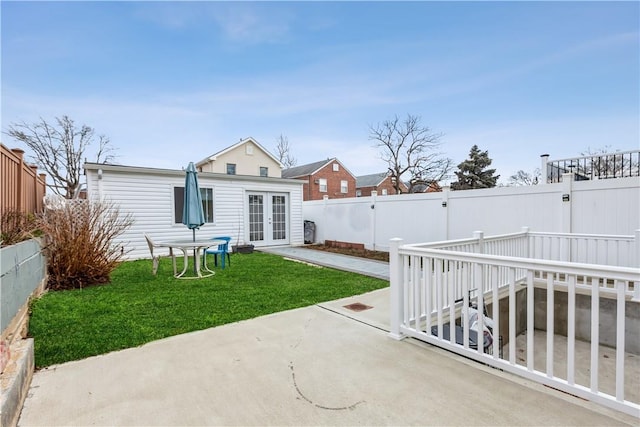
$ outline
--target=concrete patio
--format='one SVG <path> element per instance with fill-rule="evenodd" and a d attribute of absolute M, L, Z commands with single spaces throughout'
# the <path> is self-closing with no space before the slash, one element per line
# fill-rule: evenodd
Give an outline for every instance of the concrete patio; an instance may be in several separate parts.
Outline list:
<path fill-rule="evenodd" d="M 505 425 L 638 425 L 638 419 L 485 366 L 412 339 L 397 341 L 388 337 L 388 288 L 374 292 L 156 341 L 143 346 L 55 366 L 36 372 L 19 422 L 19 426 L 56 425 Z M 344 307 L 358 302 L 372 308 L 357 312 Z"/>

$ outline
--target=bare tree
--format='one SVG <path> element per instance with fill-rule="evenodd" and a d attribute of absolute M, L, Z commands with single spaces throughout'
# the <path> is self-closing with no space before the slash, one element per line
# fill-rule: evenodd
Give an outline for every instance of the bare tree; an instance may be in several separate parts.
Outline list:
<path fill-rule="evenodd" d="M 518 170 L 514 175 L 510 176 L 507 186 L 525 186 L 536 185 L 540 182 L 541 174 L 540 169 L 536 168 L 532 173 L 526 172 L 523 170 Z"/>
<path fill-rule="evenodd" d="M 291 155 L 291 150 L 288 139 L 287 137 L 281 134 L 277 140 L 276 150 L 278 159 L 283 165 L 287 169 L 292 167 L 297 164 L 297 159 Z"/>
<path fill-rule="evenodd" d="M 29 124 L 25 122 L 10 124 L 6 133 L 15 139 L 23 143 L 36 154 L 31 159 L 51 177 L 53 183 L 48 185 L 55 193 L 63 196 L 68 199 L 75 197 L 80 189 L 80 181 L 82 174 L 83 160 L 88 147 L 97 143 L 96 156 L 96 163 L 108 163 L 116 157 L 111 153 L 115 150 L 106 136 L 101 135 L 96 138 L 94 128 L 84 125 L 77 129 L 72 119 L 65 115 L 60 118 L 56 117 L 56 125 L 50 124 L 41 117 L 39 122 Z"/>
<path fill-rule="evenodd" d="M 451 159 L 444 157 L 442 153 L 433 151 L 442 144 L 440 140 L 442 134 L 432 133 L 430 128 L 421 125 L 421 118 L 410 114 L 402 122 L 397 116 L 375 126 L 370 126 L 370 134 L 369 139 L 375 141 L 375 146 L 381 148 L 381 159 L 387 162 L 389 173 L 397 194 L 401 194 L 401 180 L 403 175 L 408 173 L 410 186 L 415 182 L 437 182 L 446 177 L 452 166 Z"/>

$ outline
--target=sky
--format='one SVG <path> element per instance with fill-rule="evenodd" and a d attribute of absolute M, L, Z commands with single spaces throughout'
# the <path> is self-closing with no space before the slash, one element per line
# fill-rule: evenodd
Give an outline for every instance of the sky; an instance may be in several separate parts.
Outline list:
<path fill-rule="evenodd" d="M 286 136 L 298 165 L 336 157 L 356 176 L 387 171 L 387 166 L 370 137 L 372 127 L 395 117 L 419 116 L 421 124 L 442 137 L 437 151 L 457 165 L 466 159 L 473 144 L 488 152 L 502 184 L 517 171 L 533 172 L 540 164 L 540 154 L 549 154 L 551 159 L 564 159 L 603 149 L 626 151 L 640 149 L 640 2 L 288 2 L 122 1 L 19 2 L 1 1 L 1 142 L 11 148 L 26 148 L 5 134 L 10 123 L 33 123 L 42 118 L 51 123 L 64 114 L 108 137 L 116 151 L 115 164 L 180 169 L 251 136 L 274 154 L 279 136 Z"/>

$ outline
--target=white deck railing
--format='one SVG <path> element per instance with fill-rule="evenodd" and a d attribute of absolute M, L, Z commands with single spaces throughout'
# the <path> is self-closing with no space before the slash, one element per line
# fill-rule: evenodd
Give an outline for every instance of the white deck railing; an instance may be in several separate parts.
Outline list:
<path fill-rule="evenodd" d="M 638 324 L 627 322 L 629 304 L 639 304 L 640 268 L 580 263 L 567 260 L 608 260 L 627 265 L 638 260 L 638 236 L 597 236 L 542 233 L 532 233 L 525 229 L 520 233 L 490 237 L 477 233 L 473 239 L 427 244 L 401 245 L 402 239 L 392 239 L 390 249 L 391 303 L 391 336 L 398 339 L 408 336 L 414 337 L 501 369 L 508 371 L 636 416 L 640 413 L 640 400 L 633 390 L 638 385 L 632 375 L 625 376 L 625 343 L 639 335 Z M 609 386 L 604 380 L 605 374 L 601 369 L 601 317 L 603 300 L 614 306 L 613 323 L 615 354 L 615 378 Z M 581 339 L 575 328 L 584 329 L 577 311 L 585 309 L 576 302 L 580 294 L 591 296 L 589 338 L 590 365 L 583 368 L 577 364 L 576 345 Z M 474 333 L 469 325 L 473 313 L 477 313 L 476 331 L 484 331 L 486 326 L 492 326 L 486 344 L 474 346 Z M 555 338 L 559 332 L 566 336 L 566 351 L 558 361 Z M 557 315 L 556 290 L 567 294 L 567 303 L 561 315 Z M 535 300 L 535 288 L 546 289 L 546 297 Z M 617 248 L 615 257 L 608 253 L 612 247 Z M 542 318 L 534 314 L 543 307 Z M 518 336 L 526 338 L 522 344 L 518 344 Z M 536 355 L 544 354 L 544 360 L 536 360 Z M 503 355 L 503 343 L 509 350 Z M 543 333 L 544 339 L 535 343 Z"/>

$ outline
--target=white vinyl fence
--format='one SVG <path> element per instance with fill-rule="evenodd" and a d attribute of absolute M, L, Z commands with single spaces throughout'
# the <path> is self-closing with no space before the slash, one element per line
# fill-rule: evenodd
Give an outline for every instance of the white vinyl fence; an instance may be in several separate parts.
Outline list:
<path fill-rule="evenodd" d="M 571 181 L 569 176 L 561 183 L 520 187 L 503 187 L 483 190 L 445 191 L 439 193 L 409 194 L 309 201 L 303 203 L 303 219 L 315 222 L 315 241 L 335 240 L 356 243 L 363 243 L 367 249 L 388 251 L 390 238 L 400 237 L 407 243 L 432 242 L 469 237 L 477 229 L 493 235 L 509 233 L 526 225 L 532 230 L 541 230 L 559 233 L 582 233 L 608 235 L 628 235 L 640 228 L 640 177 L 585 181 Z"/>

